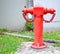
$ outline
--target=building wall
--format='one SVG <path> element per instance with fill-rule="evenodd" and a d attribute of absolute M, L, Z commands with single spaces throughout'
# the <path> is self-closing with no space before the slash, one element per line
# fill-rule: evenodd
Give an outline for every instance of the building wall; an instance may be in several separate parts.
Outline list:
<path fill-rule="evenodd" d="M 59 30 L 60 28 L 60 5 L 59 7 L 60 3 L 60 0 L 34 0 L 34 7 L 36 4 L 40 4 L 45 7 L 50 8 L 54 8 L 56 11 L 56 15 L 52 23 L 44 23 L 44 30 L 47 30 L 45 31 L 50 30 Z M 43 17 L 46 19 L 50 19 L 51 17 L 51 15 L 49 14 Z"/>
<path fill-rule="evenodd" d="M 25 23 L 25 21 L 22 16 L 22 10 L 25 5 L 26 5 L 26 1 L 24 0 L 0 0 L 0 28 L 7 28 L 9 30 L 18 30 L 23 28 Z"/>
<path fill-rule="evenodd" d="M 33 6 L 33 4 L 35 5 L 38 4 L 38 3 L 46 7 L 51 8 L 51 7 L 53 8 L 56 9 L 56 15 L 54 20 L 54 22 L 51 23 L 44 23 L 44 30 L 53 30 L 53 29 L 60 29 L 60 6 L 59 6 L 60 4 L 59 4 L 60 3 L 60 0 L 49 0 L 48 2 L 47 0 L 0 0 L 0 28 L 6 28 L 10 30 L 19 30 L 19 29 L 23 29 L 25 23 L 25 20 L 23 19 L 23 16 L 22 16 L 22 10 L 25 5 L 28 5 L 27 7 Z M 45 16 L 46 19 L 49 19 L 50 18 L 50 15 L 47 16 Z M 28 1 L 30 1 L 31 2 L 31 5 L 28 5 Z M 32 2 L 31 1 L 32 1 Z M 33 2 L 34 2 L 34 3 Z M 33 3 L 33 4 L 32 3 Z"/>

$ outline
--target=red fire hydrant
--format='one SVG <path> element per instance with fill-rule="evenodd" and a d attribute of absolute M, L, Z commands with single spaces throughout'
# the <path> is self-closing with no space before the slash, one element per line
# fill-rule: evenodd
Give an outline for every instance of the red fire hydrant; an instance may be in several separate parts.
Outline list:
<path fill-rule="evenodd" d="M 35 6 L 30 8 L 26 8 L 26 5 L 24 8 L 22 12 L 23 12 L 23 16 L 26 21 L 29 22 L 34 22 L 34 42 L 31 47 L 36 48 L 42 48 L 46 47 L 46 45 L 43 40 L 43 21 L 48 22 L 49 23 L 50 21 L 51 23 L 55 16 L 55 10 L 51 8 L 52 9 L 48 9 L 38 4 L 38 5 Z M 52 14 L 52 17 L 49 21 L 44 19 L 43 16 L 46 14 L 48 13 Z M 29 13 L 33 15 L 34 15 L 34 19 L 32 20 L 27 19 L 26 15 Z"/>

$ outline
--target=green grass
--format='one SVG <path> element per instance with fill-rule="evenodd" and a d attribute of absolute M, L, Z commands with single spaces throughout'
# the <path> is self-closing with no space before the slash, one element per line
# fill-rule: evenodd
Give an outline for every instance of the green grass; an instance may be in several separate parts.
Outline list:
<path fill-rule="evenodd" d="M 56 40 L 60 40 L 60 31 L 53 31 L 49 32 L 44 32 L 43 35 L 44 39 L 49 39 Z M 34 36 L 33 32 L 23 31 L 18 31 L 19 34 L 27 36 Z"/>
<path fill-rule="evenodd" d="M 5 32 L 9 31 L 5 28 L 1 28 L 3 29 L 0 29 L 0 32 Z"/>
<path fill-rule="evenodd" d="M 32 40 L 24 38 L 15 37 L 7 35 L 0 35 L 0 54 L 12 54 L 10 53 L 15 54 L 13 53 L 17 50 L 18 46 L 23 42 L 30 41 Z"/>
<path fill-rule="evenodd" d="M 45 39 L 56 40 L 60 40 L 60 31 L 52 31 L 48 32 L 44 32 L 43 35 L 44 40 Z M 27 36 L 34 36 L 33 32 L 23 31 L 18 31 L 19 34 Z M 60 47 L 60 42 L 56 44 L 53 45 L 59 47 Z"/>
<path fill-rule="evenodd" d="M 33 40 L 25 38 L 21 38 L 8 35 L 1 35 L 0 33 L 0 54 L 12 54 L 10 53 L 14 54 L 19 46 L 21 46 L 19 45 L 23 42 L 33 41 Z M 48 32 L 44 33 L 44 39 L 49 39 L 56 40 L 60 40 L 60 31 L 55 31 L 57 32 Z M 31 32 L 27 31 L 18 31 L 19 34 L 27 36 L 34 36 L 33 32 L 29 31 Z M 60 47 L 60 43 L 58 43 L 53 46 L 57 46 Z"/>
<path fill-rule="evenodd" d="M 31 31 L 25 31 L 21 30 L 23 31 L 18 31 L 18 35 L 19 34 L 27 36 L 34 36 L 33 32 Z"/>
<path fill-rule="evenodd" d="M 60 40 L 60 31 L 54 31 L 56 32 L 51 31 L 53 32 L 48 32 L 44 33 L 44 38 L 47 39 L 58 40 Z"/>
<path fill-rule="evenodd" d="M 59 47 L 59 51 L 60 49 L 60 42 L 56 44 L 52 44 L 54 45 L 52 46 Z"/>

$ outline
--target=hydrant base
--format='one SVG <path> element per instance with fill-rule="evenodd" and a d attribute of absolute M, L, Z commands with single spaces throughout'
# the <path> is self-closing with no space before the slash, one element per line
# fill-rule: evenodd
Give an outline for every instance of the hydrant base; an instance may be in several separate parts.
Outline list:
<path fill-rule="evenodd" d="M 34 48 L 45 48 L 46 46 L 47 45 L 43 42 L 42 44 L 38 43 L 33 43 L 31 47 Z"/>

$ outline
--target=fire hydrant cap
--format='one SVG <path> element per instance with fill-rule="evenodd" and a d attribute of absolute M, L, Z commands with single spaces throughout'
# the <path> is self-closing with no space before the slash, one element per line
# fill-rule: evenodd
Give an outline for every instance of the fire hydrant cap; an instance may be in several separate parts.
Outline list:
<path fill-rule="evenodd" d="M 38 4 L 33 7 L 39 7 L 43 8 L 43 6 L 39 4 Z"/>

